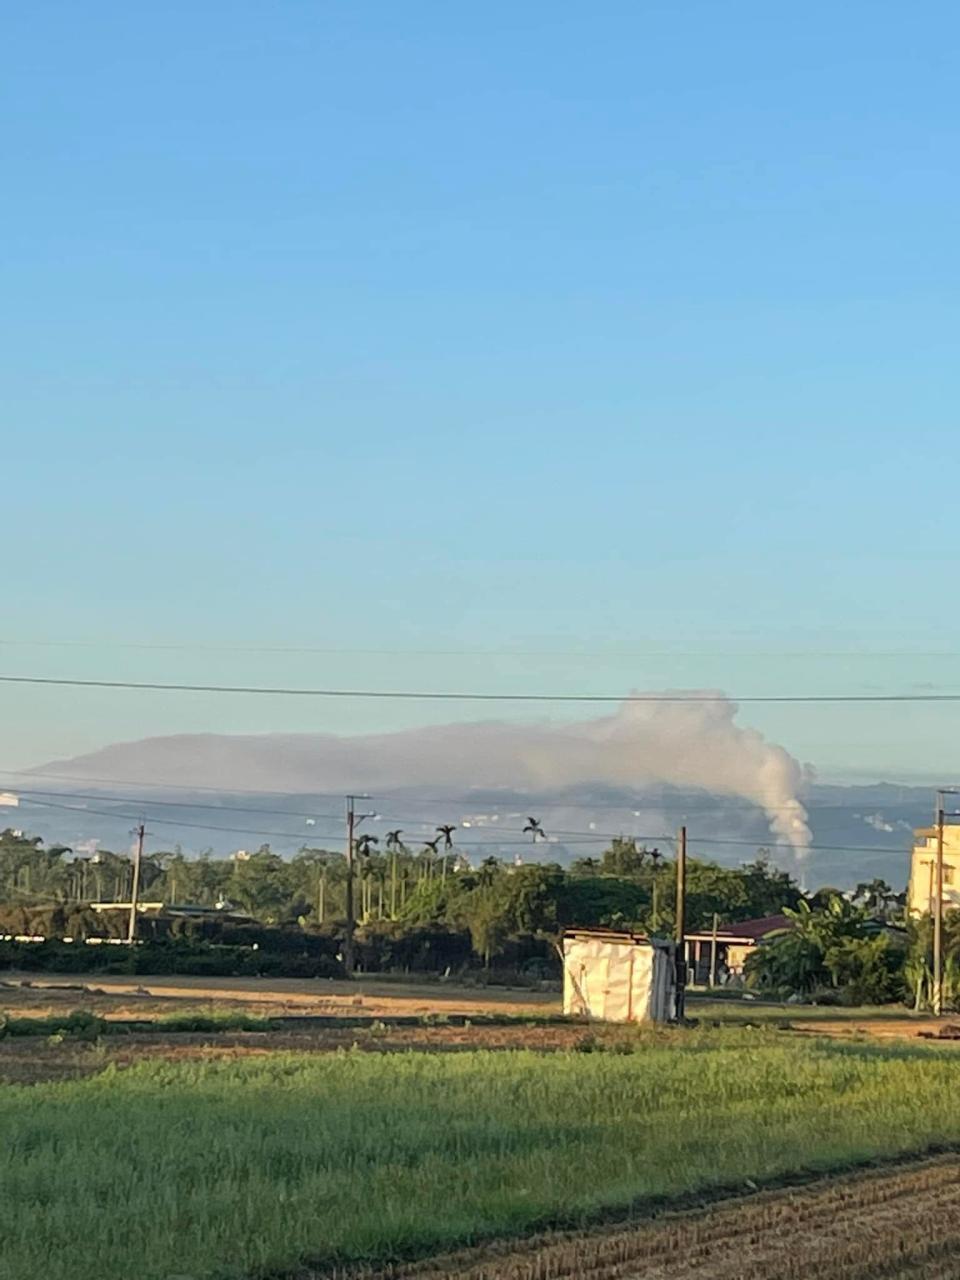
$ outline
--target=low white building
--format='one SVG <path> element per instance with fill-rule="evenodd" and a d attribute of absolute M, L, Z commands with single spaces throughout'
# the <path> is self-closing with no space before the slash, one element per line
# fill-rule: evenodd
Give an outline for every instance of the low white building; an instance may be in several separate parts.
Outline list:
<path fill-rule="evenodd" d="M 937 827 L 916 829 L 912 855 L 907 905 L 909 914 L 914 917 L 933 912 L 936 896 Z M 943 831 L 943 885 L 942 900 L 945 911 L 960 908 L 960 825 L 954 821 L 946 824 Z"/>
<path fill-rule="evenodd" d="M 628 932 L 599 929 L 571 929 L 565 933 L 563 941 L 564 978 L 564 1014 L 612 1022 L 667 1022 L 676 1017 L 676 949 L 673 943 Z"/>

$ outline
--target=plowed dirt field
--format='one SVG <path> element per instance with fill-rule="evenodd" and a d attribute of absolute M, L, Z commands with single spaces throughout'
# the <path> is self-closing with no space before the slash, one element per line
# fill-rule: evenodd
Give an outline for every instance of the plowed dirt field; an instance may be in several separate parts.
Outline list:
<path fill-rule="evenodd" d="M 945 1156 L 884 1170 L 822 1179 L 800 1186 L 720 1201 L 706 1208 L 665 1213 L 649 1221 L 582 1232 L 545 1234 L 519 1244 L 487 1245 L 415 1265 L 346 1273 L 354 1280 L 496 1280 L 955 1280 L 960 1274 L 960 1157 Z M 295 1280 L 318 1280 L 322 1273 L 306 1271 Z"/>

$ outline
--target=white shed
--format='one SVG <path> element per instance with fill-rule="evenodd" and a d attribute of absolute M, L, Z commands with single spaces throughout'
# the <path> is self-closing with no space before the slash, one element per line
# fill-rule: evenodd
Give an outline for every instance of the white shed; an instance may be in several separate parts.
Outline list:
<path fill-rule="evenodd" d="M 676 977 L 675 944 L 633 933 L 596 929 L 572 929 L 565 933 L 563 941 L 564 976 L 564 1013 L 613 1022 L 670 1021 L 676 1016 Z"/>

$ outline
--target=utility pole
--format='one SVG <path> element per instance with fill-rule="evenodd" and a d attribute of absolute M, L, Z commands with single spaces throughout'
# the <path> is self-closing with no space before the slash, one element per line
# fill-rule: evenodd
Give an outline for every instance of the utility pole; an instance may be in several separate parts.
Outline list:
<path fill-rule="evenodd" d="M 678 1023 L 683 1021 L 685 1012 L 686 965 L 685 924 L 686 859 L 687 847 L 687 826 L 682 826 L 679 832 L 677 848 L 676 919 L 675 937 L 677 946 L 676 965 L 676 1014 Z"/>
<path fill-rule="evenodd" d="M 932 910 L 933 918 L 933 977 L 931 999 L 933 1015 L 939 1017 L 943 1012 L 943 947 L 942 943 L 943 919 L 944 857 L 945 795 L 957 795 L 957 788 L 941 788 L 937 793 L 936 824 L 936 851 Z M 953 810 L 949 816 L 958 816 Z"/>
<path fill-rule="evenodd" d="M 944 861 L 944 791 L 937 792 L 936 827 L 936 854 L 934 874 L 933 915 L 933 976 L 931 997 L 932 1011 L 937 1018 L 943 1015 L 943 987 L 942 976 L 943 964 L 942 941 Z"/>
<path fill-rule="evenodd" d="M 347 831 L 345 905 L 346 924 L 343 954 L 345 967 L 348 975 L 352 975 L 354 968 L 354 930 L 355 926 L 354 909 L 354 887 L 353 874 L 354 852 L 355 812 L 354 806 L 355 797 L 347 796 Z"/>
<path fill-rule="evenodd" d="M 711 942 L 709 986 L 712 990 L 716 985 L 717 968 L 718 918 L 718 913 L 714 912 L 713 916 Z"/>
<path fill-rule="evenodd" d="M 373 814 L 357 815 L 355 811 L 355 801 L 369 799 L 369 796 L 365 795 L 347 795 L 346 800 L 346 813 L 347 841 L 346 850 L 347 870 L 345 892 L 345 908 L 346 922 L 343 954 L 345 967 L 348 975 L 353 975 L 355 962 L 354 934 L 356 922 L 355 917 L 354 884 L 355 832 L 357 824 Z"/>
<path fill-rule="evenodd" d="M 137 838 L 133 868 L 130 913 L 128 927 L 128 944 L 132 944 L 136 941 L 137 923 L 137 913 L 141 866 L 145 829 L 142 821 L 134 831 Z"/>
<path fill-rule="evenodd" d="M 321 925 L 325 923 L 326 919 L 326 912 L 325 907 L 326 897 L 327 869 L 325 865 L 321 871 L 320 881 L 319 904 L 319 917 Z"/>

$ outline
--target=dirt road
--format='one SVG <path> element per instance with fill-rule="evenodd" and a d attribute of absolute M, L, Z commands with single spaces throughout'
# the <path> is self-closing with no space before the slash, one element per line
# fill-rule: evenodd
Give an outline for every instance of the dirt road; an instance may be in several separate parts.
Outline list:
<path fill-rule="evenodd" d="M 0 991 L 0 1007 L 35 1017 L 68 1005 L 92 1009 L 106 1016 L 135 1016 L 172 1008 L 175 1002 L 188 1002 L 194 1006 L 210 1003 L 243 1011 L 273 1014 L 398 1016 L 561 1013 L 560 993 L 500 988 L 466 987 L 443 983 L 407 983 L 361 978 L 350 981 L 223 977 L 214 979 L 185 976 L 146 976 L 135 978 L 94 975 L 73 978 L 48 974 L 6 973 Z"/>

